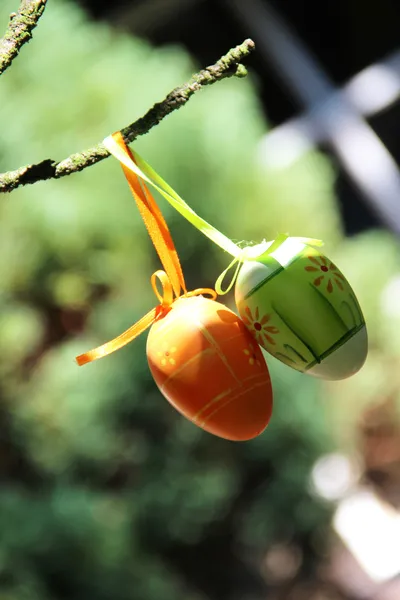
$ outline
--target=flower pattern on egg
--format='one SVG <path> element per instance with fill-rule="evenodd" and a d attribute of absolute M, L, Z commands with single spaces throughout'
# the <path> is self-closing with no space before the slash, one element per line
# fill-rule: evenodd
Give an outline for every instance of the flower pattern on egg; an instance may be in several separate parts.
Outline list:
<path fill-rule="evenodd" d="M 326 289 L 328 293 L 332 293 L 334 289 L 334 282 L 340 291 L 344 290 L 343 282 L 345 279 L 334 264 L 326 259 L 322 254 L 318 257 L 312 256 L 307 257 L 312 264 L 304 267 L 305 271 L 313 273 L 314 281 L 313 279 L 313 284 L 318 287 L 324 282 L 324 285 L 326 282 Z"/>
<path fill-rule="evenodd" d="M 157 352 L 157 356 L 158 356 L 160 360 L 161 366 L 165 367 L 168 364 L 174 366 L 176 365 L 176 361 L 174 357 L 172 355 L 177 352 L 177 348 L 178 347 L 174 346 L 169 347 L 168 345 L 164 344 L 163 346 L 163 350 Z"/>
<path fill-rule="evenodd" d="M 250 343 L 248 348 L 244 349 L 243 352 L 246 356 L 248 359 L 248 364 L 252 366 L 256 365 L 260 367 L 260 362 L 257 357 L 255 351 L 254 345 Z"/>
<path fill-rule="evenodd" d="M 271 325 L 267 325 L 271 319 L 271 315 L 268 314 L 260 316 L 260 312 L 258 307 L 256 307 L 253 315 L 249 306 L 246 306 L 244 310 L 247 316 L 242 318 L 244 322 L 252 331 L 255 338 L 260 345 L 263 345 L 265 339 L 269 344 L 274 345 L 276 343 L 272 336 L 279 333 L 279 329 L 276 327 Z"/>

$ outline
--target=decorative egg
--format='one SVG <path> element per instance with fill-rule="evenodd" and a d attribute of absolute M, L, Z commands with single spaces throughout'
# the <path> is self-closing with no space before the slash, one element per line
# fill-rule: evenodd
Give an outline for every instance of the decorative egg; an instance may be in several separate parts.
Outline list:
<path fill-rule="evenodd" d="M 166 315 L 152 325 L 147 341 L 147 356 L 150 369 L 156 383 L 163 395 L 179 412 L 199 427 L 219 437 L 235 441 L 244 441 L 258 436 L 268 424 L 272 411 L 272 388 L 268 368 L 260 348 L 239 317 L 224 305 L 201 296 L 182 297 L 175 301 Z"/>
<path fill-rule="evenodd" d="M 339 269 L 319 251 L 296 238 L 288 238 L 271 253 L 266 252 L 255 260 L 246 260 L 240 269 L 235 288 L 235 298 L 238 311 L 248 329 L 259 344 L 277 359 L 297 370 L 319 378 L 330 380 L 339 380 L 352 376 L 362 367 L 367 357 L 368 347 L 367 331 L 361 308 L 349 283 Z"/>

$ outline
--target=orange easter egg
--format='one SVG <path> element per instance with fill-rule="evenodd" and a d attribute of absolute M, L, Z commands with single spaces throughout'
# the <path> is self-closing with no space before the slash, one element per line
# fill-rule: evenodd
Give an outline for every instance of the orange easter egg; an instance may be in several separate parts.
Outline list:
<path fill-rule="evenodd" d="M 201 296 L 179 298 L 175 301 L 167 314 L 152 325 L 147 342 L 147 356 L 150 369 L 156 383 L 163 395 L 179 412 L 199 427 L 219 437 L 235 441 L 244 441 L 258 436 L 268 424 L 272 411 L 272 388 L 268 368 L 260 348 L 239 317 L 224 305 Z"/>

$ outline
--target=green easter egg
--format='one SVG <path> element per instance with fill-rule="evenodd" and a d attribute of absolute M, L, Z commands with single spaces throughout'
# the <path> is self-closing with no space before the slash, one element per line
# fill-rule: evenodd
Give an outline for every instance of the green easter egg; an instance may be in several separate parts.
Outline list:
<path fill-rule="evenodd" d="M 235 288 L 235 300 L 240 316 L 259 344 L 273 356 L 294 369 L 322 379 L 337 380 L 348 378 L 361 369 L 367 357 L 368 341 L 365 322 L 360 306 L 348 281 L 337 267 L 318 250 L 295 238 L 287 238 L 275 251 L 264 253 L 255 260 L 246 260 L 240 269 Z"/>

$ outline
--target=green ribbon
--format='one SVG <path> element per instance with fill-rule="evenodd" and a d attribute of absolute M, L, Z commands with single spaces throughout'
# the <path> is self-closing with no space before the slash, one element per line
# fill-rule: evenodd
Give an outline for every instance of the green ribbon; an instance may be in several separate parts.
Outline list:
<path fill-rule="evenodd" d="M 196 214 L 186 202 L 155 172 L 147 162 L 131 149 L 132 154 L 136 160 L 136 164 L 126 156 L 115 141 L 111 135 L 102 142 L 108 151 L 129 169 L 146 182 L 155 188 L 181 215 L 206 236 L 228 253 L 235 257 L 239 255 L 241 250 L 237 245 L 207 222 Z"/>
<path fill-rule="evenodd" d="M 231 290 L 237 278 L 241 266 L 245 260 L 257 260 L 260 256 L 274 253 L 290 236 L 286 234 L 279 234 L 275 240 L 271 242 L 264 241 L 258 245 L 241 248 L 206 221 L 199 216 L 195 212 L 154 170 L 144 159 L 131 149 L 136 163 L 127 156 L 118 145 L 112 136 L 108 136 L 102 143 L 113 156 L 139 177 L 158 191 L 169 203 L 175 209 L 189 222 L 218 246 L 233 256 L 233 260 L 218 278 L 215 285 L 216 292 L 220 295 L 225 295 Z M 308 245 L 317 247 L 324 245 L 321 240 L 297 237 L 291 238 Z M 226 275 L 235 266 L 235 270 L 230 283 L 226 289 L 222 290 L 222 284 Z"/>

